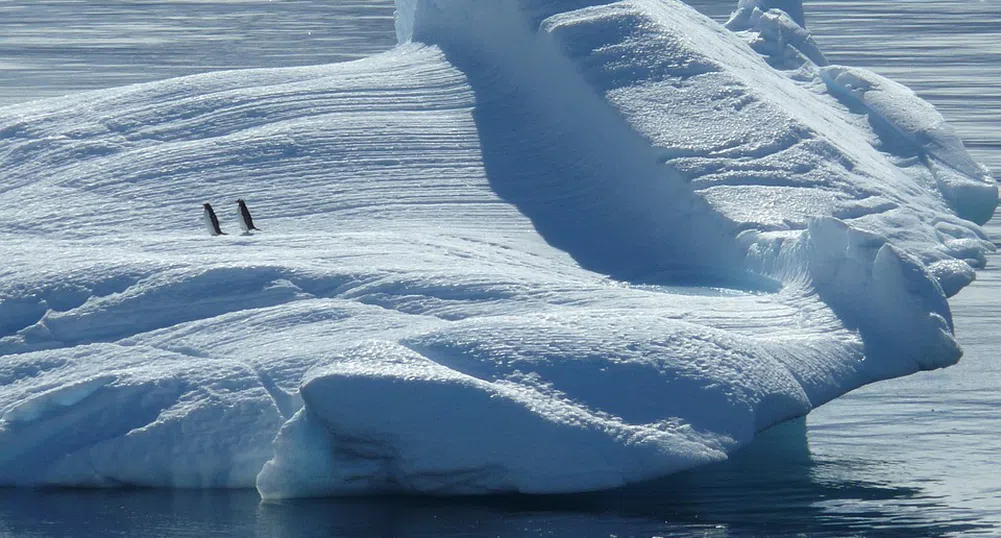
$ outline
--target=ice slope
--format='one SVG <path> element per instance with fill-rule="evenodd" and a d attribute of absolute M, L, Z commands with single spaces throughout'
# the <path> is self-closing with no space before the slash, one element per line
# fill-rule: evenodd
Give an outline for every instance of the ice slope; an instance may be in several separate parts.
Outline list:
<path fill-rule="evenodd" d="M 997 187 L 935 111 L 905 88 L 864 70 L 827 65 L 802 24 L 801 4 L 741 2 L 727 30 L 678 2 L 554 0 L 397 0 L 399 48 L 361 61 L 305 68 L 220 72 L 0 108 L 0 485 L 256 487 L 265 498 L 403 491 L 440 494 L 585 491 L 636 482 L 723 458 L 765 429 L 869 382 L 951 364 L 960 357 L 946 298 L 971 281 L 992 245 L 979 227 L 997 203 Z M 236 236 L 235 199 L 246 198 L 262 233 Z M 230 236 L 208 237 L 199 221 L 204 201 L 211 201 Z"/>

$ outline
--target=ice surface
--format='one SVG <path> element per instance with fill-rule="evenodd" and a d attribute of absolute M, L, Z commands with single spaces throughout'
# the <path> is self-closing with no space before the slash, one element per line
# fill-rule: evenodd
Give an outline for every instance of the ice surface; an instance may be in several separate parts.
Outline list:
<path fill-rule="evenodd" d="M 970 282 L 993 246 L 978 226 L 998 202 L 995 184 L 934 110 L 904 87 L 863 70 L 825 65 L 792 2 L 742 2 L 727 30 L 676 1 L 398 0 L 398 49 L 360 61 L 314 67 L 220 72 L 0 108 L 0 245 L 0 485 L 256 487 L 265 498 L 403 491 L 442 494 L 585 491 L 641 481 L 726 457 L 762 431 L 868 382 L 953 364 L 960 356 L 946 298 Z M 268 233 L 208 237 L 200 223 L 202 202 L 225 203 L 243 197 Z M 221 226 L 235 229 L 231 211 L 224 211 Z"/>

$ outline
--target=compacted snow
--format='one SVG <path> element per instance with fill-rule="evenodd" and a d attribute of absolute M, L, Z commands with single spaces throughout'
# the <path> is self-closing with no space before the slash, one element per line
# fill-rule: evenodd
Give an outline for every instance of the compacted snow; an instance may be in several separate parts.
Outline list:
<path fill-rule="evenodd" d="M 960 356 L 946 299 L 971 281 L 993 247 L 979 227 L 997 205 L 996 184 L 935 110 L 905 87 L 865 70 L 828 64 L 804 25 L 800 2 L 741 1 L 726 29 L 675 0 L 397 0 L 399 48 L 364 60 L 316 67 L 219 72 L 0 108 L 0 485 L 256 487 L 264 498 L 403 491 L 442 494 L 571 492 L 616 487 L 726 458 L 758 432 L 869 382 L 953 364 Z M 245 198 L 262 232 L 239 234 L 236 199 Z M 211 201 L 228 235 L 211 237 L 202 223 L 202 203 Z"/>

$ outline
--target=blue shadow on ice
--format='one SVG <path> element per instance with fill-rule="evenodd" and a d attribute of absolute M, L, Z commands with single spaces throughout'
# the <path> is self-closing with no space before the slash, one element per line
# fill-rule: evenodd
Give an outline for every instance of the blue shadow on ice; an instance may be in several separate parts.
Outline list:
<path fill-rule="evenodd" d="M 739 229 L 709 207 L 684 177 L 668 165 L 648 140 L 639 134 L 593 88 L 622 83 L 597 69 L 585 78 L 551 35 L 526 31 L 521 24 L 499 21 L 488 31 L 515 35 L 461 37 L 462 32 L 426 30 L 428 42 L 440 47 L 451 65 L 463 72 L 475 95 L 474 117 L 487 178 L 496 195 L 519 209 L 548 243 L 570 254 L 582 267 L 623 280 L 682 285 L 705 285 L 743 289 L 772 289 L 775 285 L 747 276 L 739 266 L 741 255 L 734 239 Z"/>

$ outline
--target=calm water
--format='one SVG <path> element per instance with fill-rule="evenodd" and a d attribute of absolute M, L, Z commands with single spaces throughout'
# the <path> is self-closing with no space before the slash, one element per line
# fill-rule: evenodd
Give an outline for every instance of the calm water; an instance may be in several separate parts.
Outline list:
<path fill-rule="evenodd" d="M 395 44 L 392 1 L 375 0 L 0 0 L 0 105 L 76 92 L 224 69 L 308 65 L 351 60 L 388 49 Z"/>
<path fill-rule="evenodd" d="M 769 434 L 732 462 L 616 494 L 481 500 L 361 499 L 262 504 L 254 492 L 0 490 L 0 537 L 111 536 L 700 536 L 713 537 L 786 536 L 1001 536 L 1001 352 L 997 336 L 1001 318 L 1001 258 L 994 256 L 976 282 L 952 300 L 957 334 L 967 353 L 959 366 L 868 386 L 814 411 L 807 419 Z M 0 105 L 92 89 L 228 68 L 302 65 L 345 60 L 384 50 L 394 44 L 391 0 L 144 0 L 0 0 Z M 806 2 L 808 24 L 832 62 L 865 66 L 908 85 L 938 106 L 963 136 L 974 155 L 1001 175 L 1001 0 L 836 0 Z M 702 0 L 691 3 L 716 19 L 725 18 L 735 1 Z M 987 230 L 1001 240 L 1001 223 L 995 218 Z"/>

